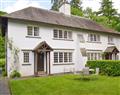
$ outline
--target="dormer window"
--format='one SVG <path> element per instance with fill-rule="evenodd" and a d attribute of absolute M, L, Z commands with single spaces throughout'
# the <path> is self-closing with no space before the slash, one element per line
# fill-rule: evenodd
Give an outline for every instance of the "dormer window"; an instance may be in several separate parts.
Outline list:
<path fill-rule="evenodd" d="M 39 27 L 35 26 L 27 26 L 27 35 L 30 36 L 36 36 L 34 37 L 39 36 Z"/>

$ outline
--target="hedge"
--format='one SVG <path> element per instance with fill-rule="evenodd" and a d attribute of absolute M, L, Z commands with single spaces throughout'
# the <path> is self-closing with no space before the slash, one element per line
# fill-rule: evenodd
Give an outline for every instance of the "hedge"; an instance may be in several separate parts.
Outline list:
<path fill-rule="evenodd" d="M 97 68 L 101 69 L 100 70 L 100 74 L 104 75 L 113 76 L 120 76 L 120 61 L 106 60 L 102 60 L 98 61 L 87 61 L 86 67 L 87 66 L 94 69 Z"/>

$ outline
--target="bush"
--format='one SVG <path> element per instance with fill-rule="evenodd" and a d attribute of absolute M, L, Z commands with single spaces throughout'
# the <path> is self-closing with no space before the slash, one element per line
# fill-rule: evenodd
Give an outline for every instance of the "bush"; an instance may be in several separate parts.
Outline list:
<path fill-rule="evenodd" d="M 0 59 L 0 67 L 3 67 L 5 64 L 5 59 Z"/>
<path fill-rule="evenodd" d="M 18 71 L 14 70 L 11 74 L 10 77 L 13 78 L 17 78 L 21 77 L 21 75 Z"/>
<path fill-rule="evenodd" d="M 96 68 L 100 68 L 100 74 L 104 75 L 113 76 L 120 76 L 120 61 L 106 60 L 101 60 L 99 61 L 87 61 L 87 62 L 86 66 L 90 66 L 88 67 L 95 69 Z"/>

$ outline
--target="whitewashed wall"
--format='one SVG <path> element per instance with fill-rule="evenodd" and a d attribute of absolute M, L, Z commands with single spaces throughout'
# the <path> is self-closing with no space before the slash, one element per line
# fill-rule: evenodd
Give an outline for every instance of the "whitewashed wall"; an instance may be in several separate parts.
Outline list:
<path fill-rule="evenodd" d="M 111 46 L 108 43 L 108 35 L 103 33 L 100 33 L 101 37 L 101 42 L 103 43 L 89 43 L 87 42 L 88 38 L 88 33 L 92 33 L 88 31 L 78 30 L 76 30 L 72 29 L 73 34 L 73 41 L 58 40 L 54 40 L 53 37 L 53 29 L 57 28 L 60 29 L 66 29 L 66 28 L 58 27 L 51 25 L 53 26 L 47 25 L 43 25 L 39 23 L 27 22 L 23 21 L 19 21 L 15 20 L 16 21 L 10 20 L 9 19 L 8 26 L 8 38 L 13 40 L 13 42 L 20 50 L 20 66 L 19 70 L 23 77 L 24 76 L 34 75 L 34 52 L 30 51 L 30 64 L 32 65 L 26 65 L 28 66 L 23 65 L 23 54 L 22 50 L 26 49 L 29 50 L 33 50 L 40 42 L 45 41 L 54 49 L 72 49 L 74 50 L 73 55 L 73 61 L 74 65 L 54 65 L 53 60 L 53 52 L 51 52 L 51 61 L 50 59 L 51 65 L 51 72 L 52 74 L 57 73 L 61 73 L 65 71 L 65 67 L 67 71 L 71 70 L 73 68 L 77 69 L 75 70 L 80 70 L 84 67 L 86 62 L 86 58 L 83 58 L 80 52 L 80 48 L 85 48 L 89 50 L 100 50 L 104 51 L 108 46 Z M 40 28 L 40 37 L 42 38 L 27 38 L 27 25 L 38 25 Z M 120 37 L 113 35 L 115 38 L 115 44 L 120 51 Z M 80 43 L 77 37 L 77 34 L 83 34 L 85 41 L 85 43 Z M 8 74 L 9 76 L 10 62 L 10 55 L 9 50 L 8 48 L 7 56 L 8 62 L 7 60 L 8 66 Z M 70 29 L 69 29 L 67 28 L 67 30 L 72 30 Z"/>

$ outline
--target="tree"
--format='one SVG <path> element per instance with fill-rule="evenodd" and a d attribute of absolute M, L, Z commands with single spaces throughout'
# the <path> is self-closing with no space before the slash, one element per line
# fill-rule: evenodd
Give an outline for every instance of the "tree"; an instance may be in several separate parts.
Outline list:
<path fill-rule="evenodd" d="M 2 33 L 1 28 L 0 26 L 0 58 L 5 58 L 5 37 L 2 37 Z M 6 12 L 0 11 L 0 16 L 3 15 L 8 14 Z"/>
<path fill-rule="evenodd" d="M 99 8 L 98 15 L 100 15 L 108 17 L 109 20 L 108 21 L 109 24 L 111 22 L 111 18 L 112 20 L 117 14 L 118 16 L 117 11 L 117 10 L 113 8 L 113 2 L 110 0 L 102 0 L 100 10 Z"/>
<path fill-rule="evenodd" d="M 51 10 L 58 11 L 59 9 L 59 5 L 60 7 L 61 2 L 66 2 L 66 0 L 51 0 L 52 5 L 53 4 L 51 8 Z"/>
<path fill-rule="evenodd" d="M 81 0 L 71 0 L 71 2 L 70 3 L 73 8 L 76 8 L 82 10 L 82 8 L 81 4 L 82 4 Z"/>

